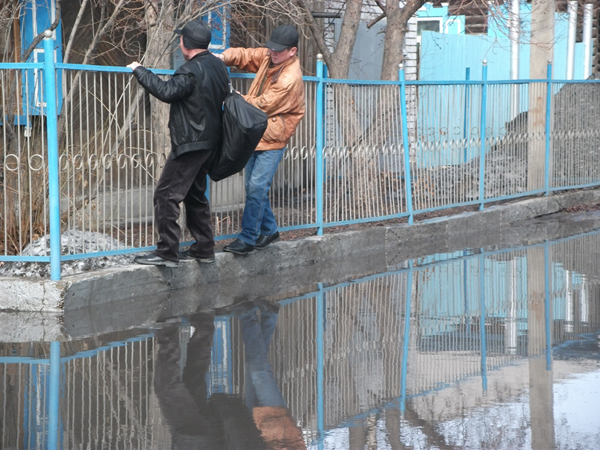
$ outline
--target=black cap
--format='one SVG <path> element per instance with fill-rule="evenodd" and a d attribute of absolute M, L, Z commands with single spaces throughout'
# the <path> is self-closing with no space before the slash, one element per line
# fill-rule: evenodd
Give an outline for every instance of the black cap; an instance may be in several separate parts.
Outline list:
<path fill-rule="evenodd" d="M 289 48 L 298 46 L 299 35 L 295 28 L 291 25 L 281 25 L 274 29 L 269 40 L 265 45 L 265 47 L 276 52 L 279 52 Z"/>
<path fill-rule="evenodd" d="M 186 49 L 207 49 L 211 41 L 211 31 L 207 24 L 201 21 L 191 21 L 185 25 L 182 29 L 176 29 L 174 32 L 183 36 L 183 43 Z"/>

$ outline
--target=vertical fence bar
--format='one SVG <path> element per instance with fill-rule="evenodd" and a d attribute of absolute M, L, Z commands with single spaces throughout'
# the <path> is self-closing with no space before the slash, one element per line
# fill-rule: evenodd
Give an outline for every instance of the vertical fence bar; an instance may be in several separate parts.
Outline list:
<path fill-rule="evenodd" d="M 480 204 L 479 209 L 483 210 L 484 206 L 485 192 L 485 153 L 486 137 L 487 101 L 487 61 L 484 59 L 482 70 L 482 83 L 481 106 L 480 129 L 480 154 L 479 195 Z"/>
<path fill-rule="evenodd" d="M 56 75 L 54 55 L 54 42 L 51 31 L 47 30 L 44 33 L 44 77 L 46 100 L 46 107 L 48 159 L 49 201 L 50 233 L 50 256 L 51 280 L 58 281 L 61 275 L 61 254 L 60 210 L 59 170 L 58 151 L 57 120 Z"/>
<path fill-rule="evenodd" d="M 401 387 L 400 408 L 400 412 L 404 413 L 405 409 L 406 395 L 406 390 L 407 370 L 410 334 L 410 326 L 412 291 L 413 267 L 413 262 L 412 259 L 409 263 L 409 269 L 407 273 L 407 284 L 406 289 L 405 310 L 403 343 L 402 363 L 401 368 Z"/>
<path fill-rule="evenodd" d="M 317 416 L 318 438 L 318 447 L 320 450 L 324 448 L 324 441 L 325 437 L 324 432 L 324 349 L 325 313 L 325 294 L 323 290 L 323 284 L 319 283 L 318 286 L 319 290 L 317 296 L 317 300 L 316 304 L 317 310 L 316 318 L 317 322 L 317 393 Z"/>
<path fill-rule="evenodd" d="M 58 448 L 57 446 L 59 422 L 59 400 L 60 378 L 60 342 L 51 342 L 50 347 L 50 371 L 49 390 L 48 413 L 49 420 L 48 423 L 48 439 L 47 448 L 50 450 L 54 450 Z"/>
<path fill-rule="evenodd" d="M 545 135 L 545 175 L 545 195 L 548 197 L 549 193 L 550 165 L 551 119 L 551 108 L 552 104 L 551 100 L 552 96 L 552 65 L 551 61 L 548 61 L 547 70 L 547 79 L 546 102 L 546 112 Z"/>
<path fill-rule="evenodd" d="M 406 199 L 407 211 L 409 215 L 408 218 L 408 224 L 413 224 L 413 211 L 411 182 L 409 144 L 408 135 L 407 115 L 405 74 L 404 69 L 404 64 L 400 63 L 399 66 L 400 92 L 401 114 L 402 118 L 401 122 L 402 128 L 402 135 L 404 151 L 404 171 Z"/>
<path fill-rule="evenodd" d="M 323 187 L 323 161 L 324 129 L 325 125 L 324 116 L 324 69 L 323 56 L 318 53 L 317 58 L 316 76 L 320 79 L 317 83 L 316 100 L 316 190 L 316 215 L 317 235 L 322 237 L 323 233 L 324 198 Z"/>
<path fill-rule="evenodd" d="M 465 88 L 465 99 L 464 106 L 463 125 L 463 129 L 464 149 L 463 162 L 466 163 L 468 157 L 467 153 L 468 149 L 468 110 L 470 89 L 470 85 L 466 83 Z M 466 67 L 465 80 L 470 82 L 470 67 Z"/>

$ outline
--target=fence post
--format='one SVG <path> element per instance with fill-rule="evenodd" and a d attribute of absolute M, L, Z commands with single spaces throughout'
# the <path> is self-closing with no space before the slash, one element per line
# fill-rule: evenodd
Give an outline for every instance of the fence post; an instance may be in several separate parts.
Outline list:
<path fill-rule="evenodd" d="M 479 196 L 480 204 L 479 209 L 483 210 L 484 206 L 485 188 L 485 152 L 486 138 L 487 92 L 487 61 L 484 59 L 482 70 L 482 91 L 481 106 L 480 129 L 480 164 L 479 187 Z"/>
<path fill-rule="evenodd" d="M 57 442 L 59 434 L 59 411 L 60 377 L 60 350 L 61 352 L 60 342 L 51 342 L 50 347 L 50 359 L 49 368 L 50 372 L 49 377 L 49 390 L 48 413 L 49 420 L 48 423 L 48 437 L 47 448 L 51 450 L 57 449 Z"/>
<path fill-rule="evenodd" d="M 51 31 L 47 30 L 44 33 L 44 90 L 46 97 L 46 123 L 48 158 L 49 211 L 50 239 L 50 258 L 51 280 L 60 281 L 61 273 L 61 245 L 60 212 L 59 168 L 58 151 L 56 81 L 56 72 L 54 52 L 54 42 Z"/>
<path fill-rule="evenodd" d="M 317 310 L 316 318 L 317 344 L 317 418 L 318 440 L 318 449 L 324 449 L 324 394 L 324 337 L 326 316 L 325 311 L 325 294 L 323 288 L 323 284 L 318 284 L 319 291 L 318 291 L 316 304 Z"/>
<path fill-rule="evenodd" d="M 545 138 L 545 158 L 544 177 L 545 183 L 545 195 L 548 197 L 549 193 L 550 165 L 550 154 L 551 132 L 551 109 L 552 101 L 551 103 L 552 93 L 552 65 L 551 61 L 548 61 L 547 68 L 547 81 L 546 104 Z"/>
<path fill-rule="evenodd" d="M 412 291 L 413 269 L 413 261 L 410 259 L 407 275 L 406 297 L 405 302 L 404 327 L 401 369 L 401 392 L 399 409 L 401 413 L 405 413 L 407 375 L 407 371 L 409 347 L 410 335 L 410 323 L 412 304 Z"/>
<path fill-rule="evenodd" d="M 324 136 L 324 129 L 325 125 L 324 120 L 324 64 L 322 54 L 318 54 L 317 58 L 316 75 L 319 79 L 317 83 L 316 100 L 316 198 L 316 214 L 317 236 L 323 236 L 323 217 L 324 213 L 323 208 L 324 199 L 323 186 L 323 158 Z"/>
<path fill-rule="evenodd" d="M 545 285 L 545 321 L 546 343 L 546 369 L 551 372 L 552 369 L 552 346 L 551 323 L 550 296 L 551 283 L 550 260 L 550 251 L 548 242 L 544 242 L 544 271 L 545 275 L 544 279 Z"/>
<path fill-rule="evenodd" d="M 407 120 L 406 89 L 404 67 L 404 63 L 399 63 L 400 92 L 402 137 L 404 150 L 404 169 L 405 187 L 407 211 L 409 215 L 408 220 L 409 225 L 413 223 L 413 214 L 412 191 L 411 184 L 412 186 L 410 167 L 410 157 Z"/>

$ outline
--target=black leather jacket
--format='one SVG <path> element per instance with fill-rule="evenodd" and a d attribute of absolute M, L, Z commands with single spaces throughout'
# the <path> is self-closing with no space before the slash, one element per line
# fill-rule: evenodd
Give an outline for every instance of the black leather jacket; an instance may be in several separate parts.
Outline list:
<path fill-rule="evenodd" d="M 171 158 L 174 159 L 184 153 L 201 150 L 212 150 L 220 144 L 222 133 L 222 105 L 228 90 L 229 77 L 226 67 L 221 60 L 209 52 L 205 51 L 197 55 L 180 67 L 169 80 L 164 81 L 142 66 L 136 68 L 133 73 L 139 82 L 147 91 L 158 99 L 171 105 L 170 110 L 169 122 L 170 136 L 172 145 Z"/>

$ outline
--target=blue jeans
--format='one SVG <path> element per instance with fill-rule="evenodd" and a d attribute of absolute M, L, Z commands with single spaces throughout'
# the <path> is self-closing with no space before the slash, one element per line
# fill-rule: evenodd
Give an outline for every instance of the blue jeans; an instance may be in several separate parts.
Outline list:
<path fill-rule="evenodd" d="M 268 236 L 275 234 L 277 231 L 277 224 L 269 202 L 268 195 L 271 184 L 277 167 L 283 156 L 285 148 L 277 150 L 259 151 L 255 151 L 245 167 L 245 178 L 246 200 L 242 218 L 242 231 L 238 237 L 247 244 L 254 245 L 260 234 Z"/>
<path fill-rule="evenodd" d="M 250 409 L 254 407 L 273 406 L 285 408 L 286 404 L 283 398 L 273 374 L 268 358 L 268 350 L 277 322 L 278 314 L 272 311 L 264 310 L 255 307 L 239 315 L 244 344 L 245 362 L 245 372 L 246 380 L 245 384 L 246 404 Z"/>

